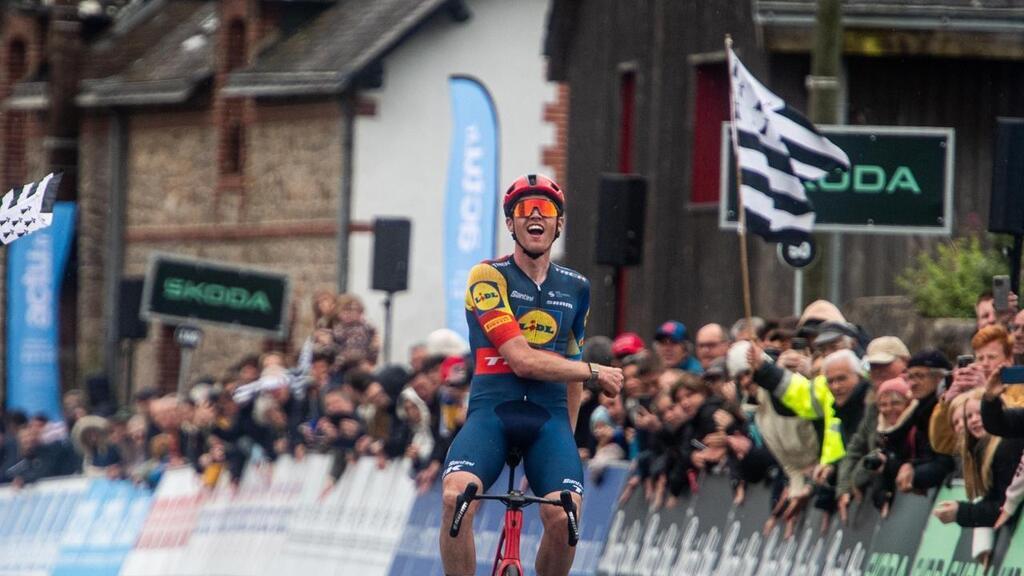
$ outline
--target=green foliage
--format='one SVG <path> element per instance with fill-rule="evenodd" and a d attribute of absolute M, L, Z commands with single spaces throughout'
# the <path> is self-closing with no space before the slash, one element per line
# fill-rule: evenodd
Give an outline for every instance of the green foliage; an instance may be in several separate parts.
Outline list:
<path fill-rule="evenodd" d="M 919 255 L 916 264 L 909 267 L 897 279 L 897 283 L 912 298 L 919 313 L 926 317 L 973 317 L 975 303 L 979 294 L 991 290 L 991 276 L 1008 273 L 1006 261 L 998 250 L 983 248 L 978 237 L 958 239 L 938 246 L 935 255 L 925 252 Z"/>

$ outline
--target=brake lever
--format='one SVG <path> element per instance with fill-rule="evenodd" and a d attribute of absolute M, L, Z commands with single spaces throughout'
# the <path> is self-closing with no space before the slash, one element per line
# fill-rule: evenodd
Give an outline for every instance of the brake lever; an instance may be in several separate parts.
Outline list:
<path fill-rule="evenodd" d="M 579 530 L 577 512 L 576 506 L 569 491 L 563 490 L 559 495 L 562 506 L 567 516 L 568 538 L 568 543 L 571 547 L 575 547 L 579 540 Z"/>
<path fill-rule="evenodd" d="M 449 536 L 453 538 L 457 537 L 461 528 L 461 524 L 470 504 L 477 493 L 478 487 L 475 483 L 469 483 L 466 487 L 464 492 L 457 497 L 455 511 L 449 531 Z"/>

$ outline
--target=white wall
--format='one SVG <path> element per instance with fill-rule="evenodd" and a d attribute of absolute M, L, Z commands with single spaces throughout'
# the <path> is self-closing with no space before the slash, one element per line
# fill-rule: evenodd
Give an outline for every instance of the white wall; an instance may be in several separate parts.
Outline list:
<path fill-rule="evenodd" d="M 353 220 L 370 221 L 377 216 L 399 216 L 412 218 L 412 233 L 409 289 L 394 298 L 392 361 L 405 361 L 410 346 L 444 324 L 443 233 L 445 191 L 451 131 L 451 110 L 448 79 L 451 74 L 467 74 L 477 78 L 488 88 L 494 100 L 499 124 L 499 195 L 516 176 L 530 172 L 553 173 L 550 167 L 541 165 L 541 149 L 554 142 L 554 127 L 543 121 L 543 104 L 555 101 L 555 86 L 545 80 L 546 61 L 541 53 L 548 7 L 547 0 L 471 0 L 468 4 L 473 17 L 459 24 L 446 16 L 436 17 L 384 60 L 384 88 L 364 93 L 377 101 L 377 116 L 357 118 L 355 132 Z M 379 327 L 383 326 L 383 293 L 371 291 L 372 235 L 353 234 L 350 247 L 349 290 L 363 296 L 369 320 Z M 498 255 L 509 253 L 513 244 L 501 222 L 498 234 Z"/>

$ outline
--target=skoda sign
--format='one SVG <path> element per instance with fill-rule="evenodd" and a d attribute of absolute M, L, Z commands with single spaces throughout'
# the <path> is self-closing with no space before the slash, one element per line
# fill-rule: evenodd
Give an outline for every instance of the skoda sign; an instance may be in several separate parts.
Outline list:
<path fill-rule="evenodd" d="M 140 312 L 144 317 L 178 323 L 206 322 L 239 329 L 267 332 L 279 337 L 284 337 L 287 324 L 287 306 L 289 291 L 288 277 L 283 274 L 218 262 L 199 260 L 177 255 L 154 254 L 151 258 L 143 292 L 143 300 Z"/>
<path fill-rule="evenodd" d="M 815 231 L 853 233 L 950 235 L 952 230 L 954 130 L 947 128 L 864 126 L 825 126 L 820 130 L 851 157 L 850 171 L 834 173 L 819 181 L 806 183 L 805 188 L 816 212 Z M 727 123 L 723 127 L 720 228 L 735 228 L 737 211 L 735 176 Z"/>

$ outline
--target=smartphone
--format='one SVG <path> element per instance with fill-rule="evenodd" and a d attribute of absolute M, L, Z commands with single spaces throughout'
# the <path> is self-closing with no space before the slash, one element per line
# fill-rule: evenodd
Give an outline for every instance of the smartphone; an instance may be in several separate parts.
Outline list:
<path fill-rule="evenodd" d="M 958 368 L 963 368 L 973 363 L 974 363 L 975 359 L 974 355 L 966 354 L 968 355 L 961 355 L 957 356 L 957 360 L 956 364 Z"/>
<path fill-rule="evenodd" d="M 1005 275 L 997 275 L 992 277 L 992 290 L 994 302 L 993 302 L 995 310 L 999 312 L 1003 312 L 1009 309 L 1009 297 L 1010 285 L 1009 276 Z"/>
<path fill-rule="evenodd" d="M 1002 383 L 1007 385 L 1024 384 L 1024 366 L 1013 366 L 1009 367 L 1005 367 L 1000 370 L 1000 376 Z"/>
<path fill-rule="evenodd" d="M 799 337 L 795 337 L 791 339 L 791 349 L 799 351 L 808 349 L 808 340 L 805 338 Z"/>

